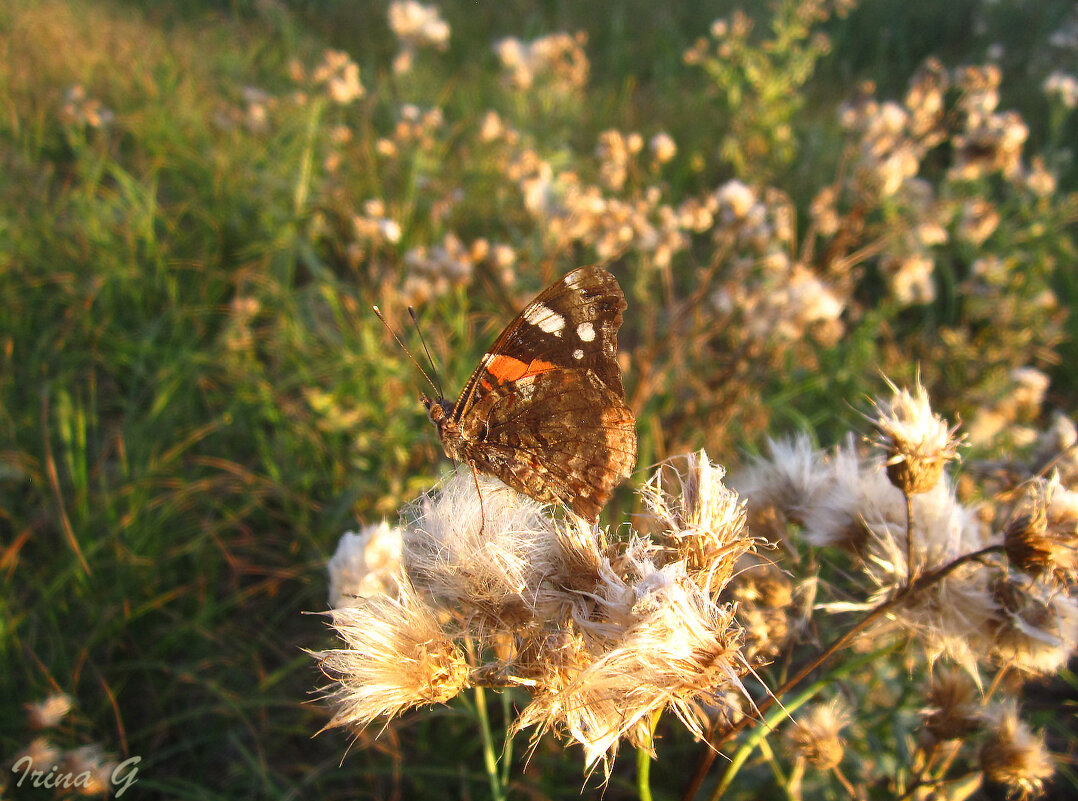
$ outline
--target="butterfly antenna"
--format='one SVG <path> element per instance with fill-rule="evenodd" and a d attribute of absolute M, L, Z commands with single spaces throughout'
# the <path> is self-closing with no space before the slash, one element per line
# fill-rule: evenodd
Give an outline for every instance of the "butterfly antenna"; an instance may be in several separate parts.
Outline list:
<path fill-rule="evenodd" d="M 377 305 L 372 305 L 372 310 L 390 333 L 397 343 L 438 395 L 438 399 L 444 397 L 440 388 L 435 384 L 419 362 L 408 349 L 397 334 L 388 323 Z"/>
<path fill-rule="evenodd" d="M 426 355 L 431 368 L 431 372 L 438 385 L 437 390 L 440 398 L 445 396 L 441 389 L 440 378 L 431 356 L 418 321 L 417 315 L 413 307 L 409 306 L 408 310 Z"/>

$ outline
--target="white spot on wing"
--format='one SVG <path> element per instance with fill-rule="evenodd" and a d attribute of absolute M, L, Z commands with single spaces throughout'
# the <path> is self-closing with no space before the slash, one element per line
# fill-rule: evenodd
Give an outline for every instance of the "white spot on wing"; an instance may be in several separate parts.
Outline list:
<path fill-rule="evenodd" d="M 576 331 L 578 337 L 585 342 L 592 342 L 595 338 L 595 331 L 591 322 L 583 322 L 578 325 Z"/>
<path fill-rule="evenodd" d="M 573 358 L 577 360 L 582 360 L 584 356 L 584 351 L 581 349 L 576 349 L 573 353 Z"/>
<path fill-rule="evenodd" d="M 536 326 L 546 333 L 560 336 L 565 324 L 564 318 L 556 312 L 541 304 L 538 304 L 528 309 L 525 315 L 526 322 Z"/>

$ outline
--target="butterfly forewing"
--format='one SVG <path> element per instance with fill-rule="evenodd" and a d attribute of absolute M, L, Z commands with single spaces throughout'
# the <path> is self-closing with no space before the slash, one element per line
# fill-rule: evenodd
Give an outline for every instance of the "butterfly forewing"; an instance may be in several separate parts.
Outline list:
<path fill-rule="evenodd" d="M 621 374 L 616 362 L 617 337 L 626 303 L 618 282 L 610 272 L 598 266 L 586 266 L 573 271 L 543 291 L 508 325 L 485 355 L 467 383 L 454 410 L 454 416 L 458 421 L 465 414 L 485 374 L 504 372 L 507 358 L 526 365 L 538 360 L 563 368 L 589 370 L 621 397 L 623 393 Z"/>

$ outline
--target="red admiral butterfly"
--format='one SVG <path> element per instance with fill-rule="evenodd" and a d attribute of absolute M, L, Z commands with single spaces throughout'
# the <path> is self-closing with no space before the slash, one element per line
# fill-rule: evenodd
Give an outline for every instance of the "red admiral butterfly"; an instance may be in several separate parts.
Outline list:
<path fill-rule="evenodd" d="M 542 502 L 561 501 L 586 520 L 594 522 L 617 484 L 633 470 L 636 458 L 635 418 L 625 402 L 621 376 L 616 360 L 616 338 L 627 302 L 613 274 L 599 266 L 575 269 L 541 293 L 508 325 L 476 368 L 455 405 L 443 398 L 420 398 L 437 430 L 447 456 L 495 477 L 516 490 Z"/>

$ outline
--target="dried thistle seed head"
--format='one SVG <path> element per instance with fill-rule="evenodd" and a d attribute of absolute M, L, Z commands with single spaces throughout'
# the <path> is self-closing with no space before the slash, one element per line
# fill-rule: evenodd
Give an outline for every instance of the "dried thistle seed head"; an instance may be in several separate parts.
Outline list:
<path fill-rule="evenodd" d="M 755 664 L 761 661 L 770 661 L 788 641 L 791 629 L 789 610 L 793 600 L 793 586 L 785 573 L 774 564 L 752 554 L 746 554 L 739 560 L 734 578 L 719 598 L 736 602 L 738 618 L 745 630 L 745 643 L 742 650 L 746 658 Z"/>
<path fill-rule="evenodd" d="M 444 703 L 461 691 L 468 682 L 468 669 L 464 654 L 446 635 L 438 624 L 436 613 L 416 592 L 407 581 L 401 581 L 399 597 L 382 595 L 359 600 L 356 605 L 329 611 L 332 626 L 347 647 L 314 654 L 324 674 L 334 682 L 326 691 L 336 709 L 328 727 L 349 726 L 364 727 L 381 716 L 393 717 L 412 707 L 432 703 Z"/>
<path fill-rule="evenodd" d="M 775 609 L 782 609 L 789 606 L 793 599 L 793 585 L 787 574 L 774 563 L 754 554 L 746 554 L 737 563 L 737 575 L 728 587 L 728 596 L 739 603 Z"/>
<path fill-rule="evenodd" d="M 787 738 L 795 753 L 820 770 L 831 770 L 839 765 L 844 755 L 845 740 L 840 736 L 841 731 L 850 722 L 850 714 L 838 700 L 827 703 L 814 704 L 804 713 L 796 718 L 791 727 L 787 729 Z"/>
<path fill-rule="evenodd" d="M 755 542 L 747 533 L 745 525 L 745 508 L 737 493 L 725 487 L 722 481 L 726 470 L 709 461 L 705 451 L 684 456 L 684 467 L 679 470 L 674 459 L 663 463 L 640 492 L 660 528 L 658 539 L 668 550 L 664 562 L 685 562 L 689 575 L 702 586 L 716 595 L 727 583 L 733 574 L 736 561 L 742 554 L 754 549 Z"/>
<path fill-rule="evenodd" d="M 602 760 L 608 767 L 623 738 L 633 745 L 650 747 L 650 723 L 652 714 L 668 708 L 696 735 L 702 736 L 702 725 L 696 710 L 700 704 L 714 702 L 726 689 L 741 689 L 740 630 L 729 607 L 716 605 L 700 587 L 688 578 L 683 562 L 657 568 L 641 562 L 635 568 L 641 575 L 632 587 L 633 602 L 629 611 L 616 621 L 573 621 L 579 626 L 587 653 L 577 653 L 575 661 L 558 681 L 541 686 L 514 726 L 518 729 L 536 725 L 538 735 L 548 730 L 565 734 L 584 746 L 589 767 Z"/>
<path fill-rule="evenodd" d="M 73 699 L 65 693 L 56 693 L 39 702 L 26 704 L 27 722 L 31 729 L 36 730 L 55 727 L 71 711 L 73 704 Z"/>
<path fill-rule="evenodd" d="M 414 586 L 459 618 L 474 619 L 485 626 L 497 628 L 519 627 L 544 614 L 546 604 L 560 600 L 557 594 L 551 599 L 552 583 L 546 579 L 564 573 L 562 548 L 557 525 L 544 505 L 518 493 L 491 477 L 479 476 L 479 494 L 472 473 L 466 466 L 460 466 L 439 486 L 402 511 L 404 569 Z"/>
<path fill-rule="evenodd" d="M 981 749 L 980 756 L 981 768 L 987 781 L 1005 787 L 1009 798 L 1030 799 L 1040 795 L 1046 783 L 1054 774 L 1054 764 L 1045 744 L 1043 734 L 1034 734 L 1025 722 L 1019 719 L 1014 705 L 1010 704 L 996 710 L 989 728 L 988 736 Z"/>
<path fill-rule="evenodd" d="M 868 417 L 877 431 L 872 442 L 886 454 L 887 475 L 893 484 L 905 493 L 910 495 L 928 491 L 938 483 L 947 462 L 957 459 L 957 451 L 962 439 L 954 437 L 957 427 L 949 427 L 945 420 L 933 413 L 925 388 L 917 380 L 913 394 L 887 380 L 894 393 L 890 399 L 878 399 L 874 401 L 875 414 Z"/>
<path fill-rule="evenodd" d="M 812 508 L 831 480 L 831 472 L 825 458 L 815 447 L 807 434 L 802 433 L 794 437 L 768 441 L 768 457 L 755 459 L 751 467 L 736 478 L 736 488 L 749 501 L 749 512 L 755 517 L 762 509 L 775 509 L 785 520 L 804 525 L 806 512 Z"/>
<path fill-rule="evenodd" d="M 85 782 L 79 786 L 79 794 L 89 796 L 106 794 L 113 786 L 111 778 L 117 766 L 115 762 L 109 759 L 104 750 L 99 744 L 90 744 L 65 752 L 63 756 L 60 771 L 77 777 L 85 775 Z"/>
<path fill-rule="evenodd" d="M 401 532 L 399 528 L 383 522 L 365 526 L 358 532 L 345 532 L 340 539 L 337 549 L 327 565 L 329 576 L 329 603 L 331 608 L 336 608 L 354 603 L 357 598 L 394 593 L 401 570 Z"/>
<path fill-rule="evenodd" d="M 790 631 L 789 617 L 783 610 L 760 608 L 738 607 L 738 619 L 744 629 L 744 642 L 742 651 L 747 661 L 754 666 L 770 663 L 781 651 L 788 639 Z"/>
<path fill-rule="evenodd" d="M 21 751 L 17 753 L 13 759 L 14 764 L 25 758 L 29 758 L 31 770 L 48 771 L 51 767 L 56 765 L 61 761 L 62 751 L 45 737 L 36 737 Z"/>
<path fill-rule="evenodd" d="M 1071 492 L 1060 485 L 1058 473 L 1048 480 L 1037 479 L 1027 485 L 1024 498 L 1004 531 L 1004 545 L 1009 560 L 1014 567 L 1031 576 L 1052 576 L 1062 584 L 1073 582 L 1078 571 L 1078 493 Z"/>
<path fill-rule="evenodd" d="M 992 638 L 991 654 L 998 663 L 1028 673 L 1046 675 L 1063 669 L 1078 646 L 1078 600 L 1043 584 L 1016 577 L 1004 577 L 995 582 L 994 593 L 996 614 L 990 621 L 989 631 Z"/>
<path fill-rule="evenodd" d="M 775 507 L 791 522 L 804 523 L 804 508 L 810 507 L 821 489 L 829 480 L 828 472 L 822 463 L 822 459 L 807 434 L 802 433 L 794 437 L 768 441 L 768 457 L 755 459 L 752 466 L 739 483 L 740 491 L 754 503 Z"/>
<path fill-rule="evenodd" d="M 980 728 L 983 723 L 981 715 L 981 692 L 968 673 L 954 668 L 942 667 L 934 672 L 927 687 L 928 705 L 923 711 L 925 728 L 938 740 L 948 740 L 961 738 Z"/>
<path fill-rule="evenodd" d="M 944 654 L 972 673 L 990 646 L 987 631 L 994 614 L 991 583 L 998 574 L 998 567 L 978 562 L 967 562 L 921 592 L 911 594 L 878 629 L 899 628 L 915 636 L 931 662 Z M 916 566 L 925 572 L 941 568 L 962 555 L 983 548 L 985 534 L 972 510 L 959 503 L 949 480 L 940 482 L 931 491 L 913 496 L 914 546 L 912 555 Z M 862 550 L 860 568 L 877 589 L 867 602 L 871 606 L 893 596 L 907 581 L 906 517 L 900 492 L 887 485 L 887 496 L 878 505 L 867 503 L 862 511 L 867 540 Z"/>
<path fill-rule="evenodd" d="M 893 506 L 895 515 L 902 513 L 902 497 L 890 483 L 878 462 L 863 460 L 852 437 L 829 454 L 824 463 L 828 473 L 828 480 L 814 504 L 806 511 L 804 537 L 809 543 L 818 547 L 839 546 L 858 554 L 863 553 L 869 532 L 865 525 L 865 510 L 870 506 Z"/>

